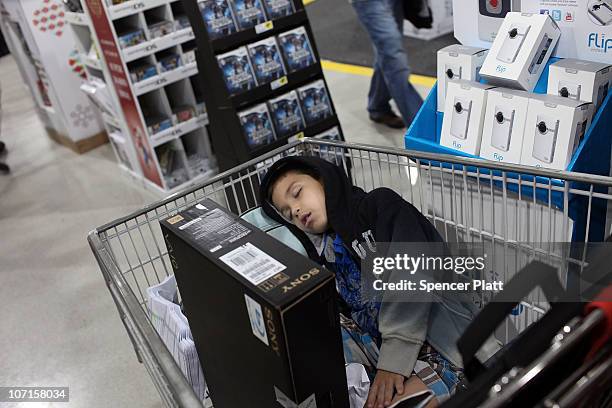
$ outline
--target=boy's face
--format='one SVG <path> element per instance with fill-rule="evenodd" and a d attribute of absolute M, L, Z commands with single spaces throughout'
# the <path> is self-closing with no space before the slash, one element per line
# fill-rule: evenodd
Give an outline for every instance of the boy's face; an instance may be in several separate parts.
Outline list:
<path fill-rule="evenodd" d="M 326 209 L 324 189 L 321 183 L 313 177 L 293 171 L 289 171 L 278 179 L 273 186 L 272 197 L 272 203 L 285 219 L 295 225 L 303 231 L 314 234 L 323 234 L 328 228 L 328 223 Z"/>

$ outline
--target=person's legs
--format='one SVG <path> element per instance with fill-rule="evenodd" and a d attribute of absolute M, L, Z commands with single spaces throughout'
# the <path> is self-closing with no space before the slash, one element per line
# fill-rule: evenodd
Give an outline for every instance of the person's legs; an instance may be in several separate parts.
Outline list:
<path fill-rule="evenodd" d="M 376 116 L 391 113 L 391 107 L 389 103 L 391 97 L 384 79 L 382 70 L 376 50 L 374 47 L 374 72 L 371 81 L 368 96 L 368 105 L 367 110 L 371 115 Z"/>
<path fill-rule="evenodd" d="M 370 102 L 367 108 L 374 107 L 385 98 L 385 89 L 395 101 L 407 125 L 411 123 L 422 103 L 422 99 L 408 80 L 410 72 L 407 56 L 403 48 L 401 28 L 403 17 L 401 0 L 353 0 L 353 6 L 361 23 L 365 27 L 376 50 L 377 63 L 386 87 L 380 86 L 380 76 L 374 77 L 371 89 Z M 384 105 L 377 107 L 384 109 Z"/>

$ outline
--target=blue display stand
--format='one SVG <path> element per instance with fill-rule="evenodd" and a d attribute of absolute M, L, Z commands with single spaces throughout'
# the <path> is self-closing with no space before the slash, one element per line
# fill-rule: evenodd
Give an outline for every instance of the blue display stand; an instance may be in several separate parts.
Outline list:
<path fill-rule="evenodd" d="M 594 117 L 592 123 L 580 145 L 576 150 L 566 171 L 578 172 L 608 176 L 610 171 L 610 165 L 612 142 L 612 92 L 610 92 Z M 431 91 L 405 135 L 405 149 L 476 158 L 477 157 L 440 145 L 440 138 L 444 113 L 437 112 L 437 83 Z M 568 204 L 568 215 L 575 221 L 572 242 L 584 242 L 586 235 L 586 226 L 588 203 L 588 196 L 571 195 Z M 589 228 L 589 241 L 598 242 L 604 239 L 607 201 L 602 199 L 593 199 L 591 205 L 591 220 Z M 563 192 L 549 192 L 549 189 L 536 188 L 535 196 L 538 201 L 551 204 L 554 208 L 563 209 Z M 535 179 L 526 166 L 525 173 L 521 173 L 521 194 L 525 197 L 533 197 L 533 188 L 523 184 Z M 549 69 L 549 65 L 559 59 L 551 58 L 546 67 L 534 91 L 536 93 L 546 93 Z M 537 176 L 536 183 L 564 187 L 565 183 L 558 179 L 551 179 Z M 587 190 L 591 187 L 572 182 L 570 188 Z M 518 192 L 518 183 L 507 183 L 508 190 Z M 519 173 L 505 173 L 508 178 L 518 179 Z M 492 171 L 487 168 L 477 168 L 483 174 L 488 174 Z M 446 167 L 452 167 L 450 163 L 441 163 Z M 476 172 L 476 166 L 468 170 Z M 598 192 L 608 192 L 602 188 Z M 493 171 L 495 175 L 502 172 Z M 496 183 L 500 188 L 502 183 Z"/>

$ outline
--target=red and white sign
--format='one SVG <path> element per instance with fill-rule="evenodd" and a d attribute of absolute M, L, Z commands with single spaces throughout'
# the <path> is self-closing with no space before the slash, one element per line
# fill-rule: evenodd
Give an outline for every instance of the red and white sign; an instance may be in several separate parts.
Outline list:
<path fill-rule="evenodd" d="M 151 181 L 163 188 L 163 184 L 154 157 L 154 153 L 149 142 L 147 134 L 139 113 L 135 98 L 131 91 L 127 74 L 122 63 L 119 50 L 115 41 L 112 29 L 101 0 L 85 0 L 91 16 L 92 22 L 100 43 L 102 53 L 109 69 L 124 115 L 131 136 L 135 147 L 137 156 L 144 176 Z"/>

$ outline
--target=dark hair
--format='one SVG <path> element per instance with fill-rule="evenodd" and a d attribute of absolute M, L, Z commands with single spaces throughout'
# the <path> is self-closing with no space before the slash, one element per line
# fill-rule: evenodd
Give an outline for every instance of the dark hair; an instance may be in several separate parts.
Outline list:
<path fill-rule="evenodd" d="M 321 175 L 318 170 L 310 166 L 307 166 L 300 163 L 293 162 L 289 162 L 284 165 L 276 169 L 273 174 L 268 174 L 269 179 L 268 182 L 267 201 L 272 202 L 271 198 L 273 189 L 276 183 L 279 179 L 285 175 L 290 172 L 294 172 L 300 174 L 307 175 L 315 179 L 320 182 L 321 180 Z"/>

